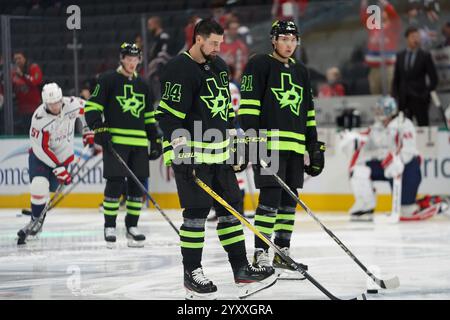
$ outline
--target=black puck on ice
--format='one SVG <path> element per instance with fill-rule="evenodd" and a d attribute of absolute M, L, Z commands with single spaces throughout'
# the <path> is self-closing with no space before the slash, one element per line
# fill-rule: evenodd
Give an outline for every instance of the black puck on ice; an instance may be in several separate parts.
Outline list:
<path fill-rule="evenodd" d="M 377 294 L 378 292 L 378 290 L 376 289 L 367 289 L 367 293 L 370 294 Z"/>

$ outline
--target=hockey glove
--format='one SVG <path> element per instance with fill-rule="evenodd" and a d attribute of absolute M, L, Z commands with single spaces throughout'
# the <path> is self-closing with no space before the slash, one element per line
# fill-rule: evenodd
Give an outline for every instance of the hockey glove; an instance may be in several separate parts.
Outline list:
<path fill-rule="evenodd" d="M 89 130 L 90 129 L 84 128 L 83 131 L 82 137 L 83 145 L 84 147 L 88 146 L 93 147 L 94 145 L 94 132 Z"/>
<path fill-rule="evenodd" d="M 60 184 L 68 185 L 69 184 L 72 182 L 72 178 L 70 174 L 64 166 L 61 166 L 54 169 L 53 168 L 53 172 L 57 179 Z"/>
<path fill-rule="evenodd" d="M 325 143 L 320 141 L 316 141 L 316 142 L 310 145 L 308 149 L 309 158 L 311 163 L 307 166 L 305 166 L 305 171 L 308 175 L 312 176 L 316 176 L 320 174 L 322 171 L 324 167 L 324 163 L 325 161 L 324 157 L 325 147 Z"/>
<path fill-rule="evenodd" d="M 158 139 L 150 140 L 150 145 L 149 160 L 155 160 L 159 158 L 162 154 L 162 143 L 161 138 L 156 138 Z"/>
<path fill-rule="evenodd" d="M 386 178 L 394 178 L 402 174 L 404 169 L 404 165 L 401 160 L 400 157 L 391 152 L 389 152 L 385 159 L 381 162 L 381 165 L 384 170 L 384 174 Z"/>
<path fill-rule="evenodd" d="M 94 129 L 94 141 L 95 143 L 100 145 L 105 149 L 109 149 L 111 146 L 111 140 L 112 138 L 110 132 L 109 134 L 109 129 L 105 124 L 101 124 Z"/>
<path fill-rule="evenodd" d="M 233 163 L 232 168 L 235 173 L 243 172 L 247 167 L 249 162 L 249 144 L 248 139 L 246 139 L 245 135 L 236 135 L 231 137 L 232 143 L 231 155 L 233 159 Z"/>

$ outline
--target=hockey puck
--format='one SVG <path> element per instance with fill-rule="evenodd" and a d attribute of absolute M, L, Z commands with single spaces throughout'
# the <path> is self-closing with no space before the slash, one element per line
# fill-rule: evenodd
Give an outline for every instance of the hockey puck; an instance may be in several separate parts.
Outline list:
<path fill-rule="evenodd" d="M 24 239 L 23 238 L 19 238 L 17 242 L 17 245 L 25 245 L 26 243 Z"/>
<path fill-rule="evenodd" d="M 378 290 L 376 289 L 367 289 L 367 293 L 370 294 L 377 294 L 378 292 Z"/>
<path fill-rule="evenodd" d="M 31 211 L 26 209 L 22 209 L 21 214 L 22 212 L 22 216 L 23 215 L 31 216 Z"/>

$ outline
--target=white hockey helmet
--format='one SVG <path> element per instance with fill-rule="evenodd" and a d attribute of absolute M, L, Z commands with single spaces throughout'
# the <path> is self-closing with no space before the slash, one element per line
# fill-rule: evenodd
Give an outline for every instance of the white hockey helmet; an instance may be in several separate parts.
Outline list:
<path fill-rule="evenodd" d="M 42 99 L 43 103 L 48 104 L 52 104 L 61 101 L 63 97 L 61 88 L 55 83 L 49 83 L 45 85 L 44 86 L 42 90 Z"/>

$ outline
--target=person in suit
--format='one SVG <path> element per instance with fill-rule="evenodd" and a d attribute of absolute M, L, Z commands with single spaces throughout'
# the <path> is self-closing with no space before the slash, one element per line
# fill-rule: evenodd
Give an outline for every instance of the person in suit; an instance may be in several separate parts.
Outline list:
<path fill-rule="evenodd" d="M 409 27 L 405 33 L 407 44 L 407 48 L 397 54 L 397 58 L 395 66 L 392 92 L 394 97 L 397 99 L 400 111 L 403 111 L 407 117 L 411 119 L 415 118 L 419 126 L 425 126 L 429 125 L 429 118 L 428 113 L 430 101 L 430 92 L 436 89 L 438 82 L 437 72 L 430 53 L 425 51 L 420 48 L 420 35 L 419 30 L 415 27 Z M 428 82 L 425 78 L 428 77 Z"/>

